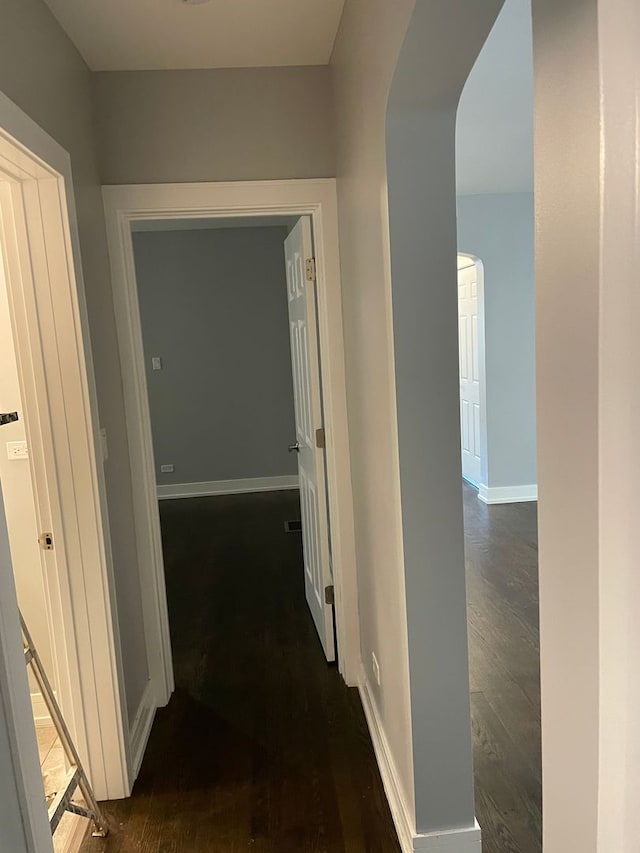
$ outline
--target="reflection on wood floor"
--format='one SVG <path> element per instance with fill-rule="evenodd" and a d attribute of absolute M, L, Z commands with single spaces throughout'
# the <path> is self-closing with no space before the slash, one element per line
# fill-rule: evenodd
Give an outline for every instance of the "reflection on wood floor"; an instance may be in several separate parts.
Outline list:
<path fill-rule="evenodd" d="M 478 500 L 476 491 L 465 483 L 464 494 L 471 697 L 476 791 L 476 815 L 482 829 L 484 853 L 538 853 L 542 850 L 541 831 L 541 762 L 537 542 L 537 503 L 527 503 L 487 506 Z"/>

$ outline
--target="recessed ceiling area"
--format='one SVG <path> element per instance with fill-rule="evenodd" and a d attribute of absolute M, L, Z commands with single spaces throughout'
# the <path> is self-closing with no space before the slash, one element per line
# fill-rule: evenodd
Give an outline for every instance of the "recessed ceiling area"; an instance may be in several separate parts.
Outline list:
<path fill-rule="evenodd" d="M 345 0 L 209 0 L 203 3 L 188 3 L 182 0 L 44 0 L 76 46 L 91 69 L 95 71 L 180 69 L 321 65 L 328 64 Z"/>

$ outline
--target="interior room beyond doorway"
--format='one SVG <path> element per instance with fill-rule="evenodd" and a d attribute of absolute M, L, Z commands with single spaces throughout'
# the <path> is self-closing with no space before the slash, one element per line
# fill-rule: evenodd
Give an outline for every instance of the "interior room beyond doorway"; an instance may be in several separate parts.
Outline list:
<path fill-rule="evenodd" d="M 106 805 L 113 831 L 105 843 L 86 840 L 84 850 L 134 850 L 156 837 L 169 838 L 183 851 L 232 843 L 264 850 L 345 848 L 397 852 L 398 846 L 357 690 L 348 688 L 334 665 L 314 611 L 315 587 L 307 582 L 315 567 L 308 552 L 320 551 L 320 526 L 305 527 L 330 491 L 323 478 L 304 489 L 312 475 L 302 462 L 304 451 L 319 459 L 324 477 L 326 454 L 320 373 L 320 341 L 310 218 L 293 216 L 273 219 L 255 218 L 138 222 L 132 231 L 132 244 L 161 527 L 175 688 L 166 708 L 159 709 L 131 799 Z M 178 788 L 166 786 L 168 761 Z M 333 631 L 333 602 L 323 600 Z M 174 796 L 186 786 L 190 796 Z"/>

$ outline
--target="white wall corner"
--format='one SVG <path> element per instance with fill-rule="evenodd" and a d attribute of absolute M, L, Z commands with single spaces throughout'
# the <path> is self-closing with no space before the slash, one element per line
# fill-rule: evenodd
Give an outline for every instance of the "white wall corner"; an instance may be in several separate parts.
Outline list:
<path fill-rule="evenodd" d="M 209 496 L 295 489 L 299 488 L 299 480 L 298 475 L 285 475 L 281 476 L 189 483 L 158 485 L 157 490 L 158 500 Z"/>
<path fill-rule="evenodd" d="M 385 792 L 401 847 L 402 853 L 473 853 L 481 853 L 481 830 L 476 821 L 474 826 L 442 832 L 420 834 L 416 833 L 410 807 L 406 800 L 392 753 L 382 726 L 364 667 L 361 666 L 359 691 Z"/>
<path fill-rule="evenodd" d="M 537 501 L 538 497 L 538 489 L 537 484 L 531 484 L 515 486 L 491 487 L 481 484 L 480 483 L 478 493 L 478 498 L 485 503 L 490 504 L 499 504 L 520 502 Z"/>

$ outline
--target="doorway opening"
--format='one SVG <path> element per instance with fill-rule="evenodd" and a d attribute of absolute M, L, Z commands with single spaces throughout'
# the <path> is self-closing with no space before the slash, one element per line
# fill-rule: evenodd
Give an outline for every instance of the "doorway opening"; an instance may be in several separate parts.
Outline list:
<path fill-rule="evenodd" d="M 111 614 L 112 584 L 103 472 L 96 456 L 99 431 L 73 196 L 69 155 L 9 100 L 0 94 L 0 322 L 4 347 L 0 380 L 0 409 L 16 411 L 18 417 L 2 427 L 0 475 L 5 500 L 1 502 L 0 693 L 16 776 L 20 821 L 26 849 L 50 850 L 51 834 L 45 806 L 45 788 L 60 789 L 57 770 L 66 771 L 47 724 L 42 698 L 28 679 L 18 617 L 18 603 L 25 613 L 73 739 L 98 796 L 118 795 L 120 683 L 121 676 Z M 58 846 L 74 840 L 75 826 L 67 825 L 69 832 L 57 837 Z M 42 762 L 48 775 L 43 786 Z"/>
<path fill-rule="evenodd" d="M 34 472 L 30 466 L 25 409 L 22 400 L 5 273 L 3 244 L 0 239 L 0 339 L 4 343 L 0 365 L 0 406 L 3 412 L 15 413 L 15 419 L 1 425 L 0 480 L 12 570 L 15 581 L 17 604 L 29 630 L 57 700 L 70 712 L 69 696 L 63 697 L 57 686 L 61 681 L 57 655 L 66 656 L 64 638 L 56 634 L 44 547 L 51 547 L 41 539 L 33 485 Z M 66 786 L 67 769 L 63 747 L 33 674 L 29 671 L 29 690 L 31 707 L 37 738 L 39 764 L 47 807 L 51 805 L 58 791 Z M 84 822 L 80 816 L 66 812 L 57 826 L 53 839 L 55 851 L 76 850 L 85 829 Z"/>
<path fill-rule="evenodd" d="M 325 462 L 325 430 L 319 362 L 315 262 L 310 218 L 227 219 L 138 222 L 132 234 L 159 498 L 164 500 L 299 489 L 301 507 L 290 520 L 300 523 L 303 548 L 305 596 L 327 661 L 336 660 L 333 615 L 333 587 Z"/>
<path fill-rule="evenodd" d="M 345 516 L 339 511 L 345 496 L 338 474 L 343 475 L 340 374 L 340 317 L 327 318 L 339 305 L 333 210 L 334 182 L 314 182 L 313 194 L 326 193 L 320 207 L 309 204 L 309 190 L 297 183 L 278 188 L 280 212 L 255 204 L 256 187 L 234 186 L 234 193 L 253 193 L 253 211 L 215 210 L 215 197 L 230 188 L 211 186 L 201 216 L 194 216 L 193 198 L 182 213 L 176 199 L 164 198 L 166 211 L 153 210 L 166 188 L 137 188 L 105 188 L 108 224 L 113 224 L 109 204 L 129 206 L 128 219 L 116 236 L 126 235 L 127 281 L 118 283 L 118 256 L 114 252 L 115 292 L 124 283 L 136 313 L 136 341 L 121 333 L 121 341 L 136 346 L 132 373 L 139 372 L 151 437 L 143 437 L 150 455 L 148 505 L 159 517 L 164 563 L 156 566 L 173 639 L 162 664 L 173 680 L 141 751 L 132 798 L 153 796 L 169 742 L 186 783 L 210 803 L 222 798 L 230 804 L 224 814 L 205 809 L 200 832 L 214 848 L 231 832 L 240 846 L 261 839 L 269 850 L 292 846 L 292 832 L 302 847 L 318 828 L 307 817 L 315 796 L 326 818 L 325 831 L 337 840 L 345 831 L 332 804 L 350 791 L 335 792 L 335 777 L 348 778 L 360 764 L 359 748 L 329 755 L 320 744 L 333 727 L 346 744 L 357 736 L 353 724 L 367 725 L 356 697 L 329 662 L 335 658 L 346 681 L 354 617 L 347 613 L 350 561 L 345 559 Z M 126 818 L 127 802 L 107 805 L 115 826 Z M 308 193 L 304 203 L 282 200 L 283 189 Z M 393 833 L 391 816 L 384 809 L 380 832 Z M 184 196 L 208 188 L 177 188 Z M 183 828 L 193 822 L 185 803 Z M 378 777 L 373 789 L 383 791 Z"/>
<path fill-rule="evenodd" d="M 285 534 L 284 523 L 302 518 L 307 598 L 327 659 L 333 658 L 333 597 L 339 670 L 348 685 L 357 683 L 359 645 L 355 601 L 354 543 L 346 425 L 346 403 L 334 180 L 121 187 L 104 187 L 104 191 L 134 487 L 140 575 L 150 680 L 129 733 L 133 760 L 128 768 L 130 790 L 137 777 L 157 707 L 167 705 L 174 686 L 158 498 L 163 516 L 183 511 L 188 502 L 169 499 L 188 495 L 236 492 L 240 497 L 258 489 L 286 489 L 301 482 L 301 515 L 280 519 L 279 531 L 291 543 L 296 538 Z M 247 365 L 239 386 L 231 380 L 233 360 L 246 362 L 252 346 L 236 347 L 244 332 L 242 314 L 215 336 L 227 343 L 209 383 L 204 378 L 195 412 L 177 412 L 177 418 L 194 416 L 195 430 L 226 444 L 214 453 L 224 464 L 196 476 L 187 455 L 165 458 L 164 439 L 158 434 L 159 457 L 155 457 L 148 389 L 166 381 L 161 350 L 166 338 L 153 342 L 154 351 L 145 351 L 138 285 L 136 246 L 151 242 L 169 222 L 175 234 L 198 231 L 200 240 L 225 230 L 231 218 L 237 232 L 257 230 L 270 221 L 269 231 L 285 227 L 286 257 L 282 239 L 278 248 L 282 274 L 287 270 L 280 297 L 288 307 L 285 336 L 278 346 L 290 348 L 288 373 L 293 385 L 294 415 L 290 410 L 290 435 L 278 437 L 278 469 L 252 470 L 245 465 L 268 435 L 269 425 L 253 413 L 233 430 L 233 411 L 248 412 L 244 391 L 268 364 L 271 353 L 257 354 L 263 364 Z M 228 306 L 244 312 L 246 330 L 251 329 L 252 294 L 260 284 L 261 266 L 256 264 L 251 283 L 228 299 Z M 328 530 L 321 536 L 312 520 L 322 518 L 322 500 L 327 508 L 324 522 L 331 531 L 330 556 Z M 216 407 L 216 396 L 226 382 L 233 403 Z M 215 427 L 207 434 L 205 407 L 215 409 Z M 302 460 L 306 450 L 316 463 L 315 482 L 311 482 L 311 464 Z M 226 259 L 229 282 L 237 272 L 231 259 Z M 312 307 L 317 313 L 317 324 L 304 321 Z M 153 292 L 142 300 L 154 310 Z M 160 412 L 162 405 L 156 395 L 151 407 Z M 247 258 L 236 252 L 236 268 Z M 215 317 L 224 327 L 224 316 Z"/>
<path fill-rule="evenodd" d="M 531 10 L 529 0 L 507 0 L 473 67 L 460 100 L 457 119 L 457 201 L 461 432 L 468 638 L 476 803 L 476 815 L 483 832 L 483 849 L 495 852 L 504 848 L 542 850 L 542 797 L 537 503 L 537 441 L 535 375 L 535 316 L 533 156 L 533 75 Z M 510 162 L 505 161 L 505 151 L 513 152 Z"/>

